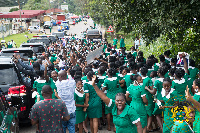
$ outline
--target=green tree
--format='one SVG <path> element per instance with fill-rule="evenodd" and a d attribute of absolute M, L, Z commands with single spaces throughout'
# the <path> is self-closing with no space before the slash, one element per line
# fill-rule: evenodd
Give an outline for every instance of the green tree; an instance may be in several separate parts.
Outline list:
<path fill-rule="evenodd" d="M 170 41 L 173 45 L 172 51 L 176 52 L 179 51 L 185 51 L 190 53 L 191 57 L 196 58 L 197 63 L 199 63 L 200 56 L 199 52 L 200 48 L 199 46 L 200 42 L 199 36 L 200 30 L 200 22 L 199 24 L 200 16 L 200 9 L 199 11 L 200 1 L 198 0 L 169 0 L 165 1 L 161 0 L 105 0 L 106 5 L 108 9 L 107 16 L 114 16 L 116 25 L 118 30 L 122 30 L 126 33 L 133 31 L 138 31 L 147 42 L 148 44 L 154 40 L 160 37 L 161 34 L 167 37 L 165 38 Z"/>
<path fill-rule="evenodd" d="M 23 7 L 24 10 L 48 10 L 49 8 L 49 0 L 28 0 L 27 2 Z"/>

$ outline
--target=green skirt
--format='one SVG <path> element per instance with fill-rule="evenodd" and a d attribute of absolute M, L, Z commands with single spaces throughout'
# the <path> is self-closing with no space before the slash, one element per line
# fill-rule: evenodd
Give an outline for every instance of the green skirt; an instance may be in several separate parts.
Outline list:
<path fill-rule="evenodd" d="M 159 105 L 158 107 L 157 103 L 155 103 L 155 107 L 153 113 L 153 115 L 161 115 L 163 111 L 163 109 L 159 109 Z M 164 106 L 163 102 L 162 105 L 163 106 Z"/>
<path fill-rule="evenodd" d="M 75 111 L 76 113 L 76 123 L 74 124 L 78 124 L 83 122 L 83 120 L 84 122 L 87 116 L 86 112 L 85 112 L 81 110 L 77 110 Z"/>

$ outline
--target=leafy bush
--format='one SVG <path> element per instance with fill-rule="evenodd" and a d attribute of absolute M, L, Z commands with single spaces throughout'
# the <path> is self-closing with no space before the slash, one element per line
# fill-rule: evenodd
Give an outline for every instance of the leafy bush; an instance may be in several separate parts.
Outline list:
<path fill-rule="evenodd" d="M 20 9 L 16 8 L 11 8 L 9 12 L 18 11 Z"/>
<path fill-rule="evenodd" d="M 146 44 L 141 45 L 139 48 L 139 50 L 143 51 L 145 59 L 146 58 L 150 56 L 150 55 L 154 55 L 155 57 L 159 59 L 159 55 L 161 54 L 165 54 L 163 53 L 167 50 L 171 50 L 172 49 L 172 45 L 170 41 L 165 38 L 167 37 L 162 35 L 155 41 L 154 41 L 147 46 L 146 45 Z M 172 55 L 178 54 L 176 53 L 172 53 Z"/>

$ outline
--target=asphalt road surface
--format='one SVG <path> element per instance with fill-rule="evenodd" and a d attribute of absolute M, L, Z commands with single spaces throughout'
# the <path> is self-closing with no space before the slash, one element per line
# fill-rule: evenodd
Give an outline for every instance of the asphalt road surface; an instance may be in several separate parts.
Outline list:
<path fill-rule="evenodd" d="M 83 21 L 82 21 L 75 25 L 70 25 L 70 28 L 67 33 L 70 34 L 77 34 L 77 36 L 80 36 L 82 31 L 85 31 L 88 27 L 90 30 L 90 26 L 94 26 L 92 19 L 88 19 L 87 24 L 86 26 Z M 27 126 L 21 126 L 20 129 L 20 133 L 35 133 L 36 131 L 36 127 L 34 126 L 25 127 Z M 112 131 L 107 131 L 105 126 L 104 128 L 103 126 L 103 130 L 99 130 L 99 133 L 113 133 L 113 128 L 112 126 Z M 57 32 L 57 26 L 54 26 L 52 30 L 52 32 Z M 50 34 L 50 30 L 49 29 L 45 29 L 46 33 L 49 34 Z M 105 30 L 104 29 L 99 27 L 99 28 L 102 32 L 103 34 Z M 155 133 L 162 133 L 160 132 L 152 132 Z M 88 124 L 88 128 L 89 130 L 89 126 Z M 68 133 L 68 131 L 66 132 Z"/>

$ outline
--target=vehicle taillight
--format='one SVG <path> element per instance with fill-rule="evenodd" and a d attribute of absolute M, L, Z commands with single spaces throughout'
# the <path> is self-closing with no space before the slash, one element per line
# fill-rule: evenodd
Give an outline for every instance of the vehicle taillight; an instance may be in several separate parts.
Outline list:
<path fill-rule="evenodd" d="M 22 95 L 26 95 L 26 87 L 23 85 L 19 86 L 9 88 L 8 93 L 9 96 L 19 95 L 24 96 Z"/>
<path fill-rule="evenodd" d="M 26 106 L 22 107 L 20 107 L 20 111 L 25 111 L 26 110 Z"/>
<path fill-rule="evenodd" d="M 29 28 L 28 30 L 30 30 Z"/>

